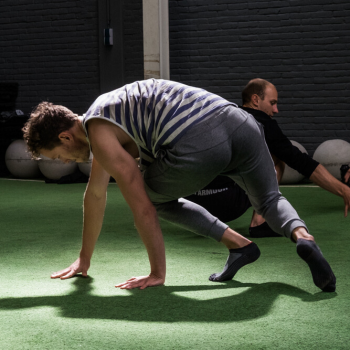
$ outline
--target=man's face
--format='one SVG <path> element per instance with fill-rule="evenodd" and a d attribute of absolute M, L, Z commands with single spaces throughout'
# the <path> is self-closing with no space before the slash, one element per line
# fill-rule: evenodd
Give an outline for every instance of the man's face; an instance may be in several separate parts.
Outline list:
<path fill-rule="evenodd" d="M 271 117 L 275 114 L 279 113 L 278 112 L 277 104 L 278 100 L 278 94 L 276 88 L 272 85 L 267 85 L 265 91 L 265 96 L 263 101 L 259 97 L 258 100 L 258 104 L 257 109 L 262 111 L 269 115 Z"/>
<path fill-rule="evenodd" d="M 39 150 L 41 154 L 52 159 L 58 159 L 65 163 L 69 163 L 74 161 L 79 163 L 80 162 L 85 162 L 89 161 L 90 151 L 88 144 L 78 143 L 76 142 L 72 145 L 62 144 L 58 146 L 51 150 L 43 149 Z"/>

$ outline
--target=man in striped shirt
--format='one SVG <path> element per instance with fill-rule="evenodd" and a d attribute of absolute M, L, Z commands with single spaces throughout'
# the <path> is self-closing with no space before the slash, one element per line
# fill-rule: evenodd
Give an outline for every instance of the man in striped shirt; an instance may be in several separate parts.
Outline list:
<path fill-rule="evenodd" d="M 42 102 L 34 112 L 24 129 L 24 137 L 33 156 L 45 155 L 53 159 L 58 158 L 66 162 L 87 160 L 90 150 L 94 154 L 90 179 L 84 196 L 84 220 L 82 248 L 79 257 L 71 266 L 52 275 L 52 278 L 68 278 L 80 272 L 86 276 L 94 248 L 101 229 L 106 201 L 106 191 L 110 176 L 114 177 L 134 216 L 135 224 L 147 249 L 151 267 L 150 275 L 132 278 L 116 287 L 129 289 L 138 287 L 142 288 L 164 284 L 166 271 L 164 243 L 158 220 L 159 216 L 196 233 L 210 237 L 226 245 L 229 250 L 229 256 L 222 272 L 212 274 L 209 279 L 213 281 L 222 281 L 231 279 L 241 267 L 258 259 L 260 252 L 256 244 L 234 231 L 203 208 L 182 198 L 204 187 L 218 175 L 229 176 L 246 191 L 255 210 L 262 215 L 273 229 L 297 243 L 297 254 L 309 264 L 315 284 L 324 291 L 335 291 L 336 279 L 330 267 L 293 207 L 279 192 L 272 160 L 264 140 L 262 128 L 253 117 L 230 102 L 204 90 L 169 81 L 150 79 L 130 84 L 99 97 L 83 117 L 79 117 L 64 107 Z M 140 157 L 142 174 L 138 168 L 134 159 Z"/>

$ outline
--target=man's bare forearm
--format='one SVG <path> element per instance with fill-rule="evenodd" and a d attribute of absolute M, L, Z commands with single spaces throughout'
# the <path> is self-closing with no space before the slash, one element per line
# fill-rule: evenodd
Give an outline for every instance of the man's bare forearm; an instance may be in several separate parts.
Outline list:
<path fill-rule="evenodd" d="M 346 190 L 346 186 L 330 174 L 325 167 L 321 164 L 319 164 L 314 171 L 310 177 L 310 180 L 322 188 L 332 193 L 341 197 L 345 196 L 344 195 L 344 190 Z"/>
<path fill-rule="evenodd" d="M 160 226 L 158 220 L 155 208 L 152 206 L 145 212 L 140 215 L 135 215 L 135 225 L 147 250 L 149 258 L 151 269 L 151 274 L 152 274 L 160 278 L 165 279 L 166 271 L 166 267 L 165 250 L 163 238 Z"/>
<path fill-rule="evenodd" d="M 348 210 L 350 206 L 350 188 L 338 180 L 329 173 L 325 168 L 320 163 L 310 177 L 311 182 L 312 181 L 324 189 L 330 192 L 343 198 L 344 202 L 344 215 L 346 218 L 348 214 Z"/>
<path fill-rule="evenodd" d="M 103 220 L 106 203 L 106 194 L 99 198 L 94 195 L 87 190 L 84 197 L 84 214 L 83 233 L 82 246 L 81 250 L 80 257 L 88 259 L 91 259 L 94 249 L 97 240 L 101 231 Z"/>

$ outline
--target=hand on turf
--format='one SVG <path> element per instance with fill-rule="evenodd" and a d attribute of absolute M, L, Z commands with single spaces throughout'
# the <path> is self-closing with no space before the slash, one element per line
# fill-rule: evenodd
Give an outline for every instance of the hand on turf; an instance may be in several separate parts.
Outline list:
<path fill-rule="evenodd" d="M 148 287 L 154 286 L 163 285 L 165 281 L 165 279 L 151 274 L 149 276 L 145 276 L 133 277 L 126 281 L 115 286 L 116 287 L 122 289 L 130 289 L 137 288 L 144 289 Z"/>
<path fill-rule="evenodd" d="M 81 273 L 85 277 L 87 276 L 87 272 L 90 266 L 90 261 L 85 259 L 78 258 L 74 263 L 67 268 L 54 273 L 51 276 L 51 278 L 55 278 L 66 279 L 70 278 L 79 273 Z"/>

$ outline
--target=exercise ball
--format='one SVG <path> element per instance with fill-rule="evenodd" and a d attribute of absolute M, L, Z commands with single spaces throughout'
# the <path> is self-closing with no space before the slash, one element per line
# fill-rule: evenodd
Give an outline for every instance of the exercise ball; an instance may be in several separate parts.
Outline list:
<path fill-rule="evenodd" d="M 324 142 L 318 146 L 314 154 L 313 158 L 324 166 L 333 176 L 339 180 L 341 180 L 340 167 L 344 164 L 350 164 L 350 143 L 343 140 L 337 139 L 329 140 Z"/>
<path fill-rule="evenodd" d="M 84 174 L 89 177 L 90 176 L 92 161 L 92 157 L 93 159 L 92 153 L 90 153 L 89 161 L 85 162 L 77 163 L 78 165 L 79 170 Z"/>
<path fill-rule="evenodd" d="M 47 178 L 53 180 L 58 180 L 62 177 L 74 173 L 77 169 L 77 164 L 76 162 L 64 163 L 60 160 L 57 159 L 53 160 L 50 158 L 40 155 L 40 159 L 38 160 L 39 168 L 42 174 Z"/>
<path fill-rule="evenodd" d="M 284 172 L 282 178 L 280 182 L 282 184 L 293 184 L 298 183 L 304 179 L 304 176 L 297 171 L 293 169 L 286 164 Z M 309 154 L 306 150 L 302 145 L 297 142 L 291 139 L 291 143 L 295 146 L 303 153 Z"/>
<path fill-rule="evenodd" d="M 23 140 L 14 140 L 8 147 L 5 154 L 5 161 L 7 168 L 12 175 L 18 178 L 22 178 L 26 179 L 33 178 L 37 177 L 40 173 L 37 160 L 32 159 L 31 155 L 28 150 L 26 142 Z"/>

